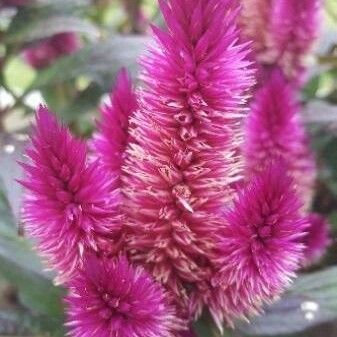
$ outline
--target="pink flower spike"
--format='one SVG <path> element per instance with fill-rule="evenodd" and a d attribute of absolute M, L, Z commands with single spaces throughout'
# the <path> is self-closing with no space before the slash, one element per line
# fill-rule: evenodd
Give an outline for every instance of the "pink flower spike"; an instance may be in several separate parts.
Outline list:
<path fill-rule="evenodd" d="M 245 159 L 247 177 L 263 170 L 275 159 L 282 158 L 286 164 L 287 169 L 293 178 L 298 190 L 299 195 L 302 199 L 306 211 L 311 205 L 316 177 L 316 166 L 314 157 L 310 147 L 309 142 L 300 112 L 300 107 L 296 100 L 296 91 L 290 84 L 289 85 L 279 69 L 275 69 L 271 74 L 270 78 L 256 93 L 253 101 L 251 105 L 251 110 L 246 121 L 246 134 L 243 152 Z"/>
<path fill-rule="evenodd" d="M 275 59 L 275 52 L 273 52 L 272 47 L 271 33 L 269 28 L 270 26 L 271 11 L 273 2 L 272 0 L 241 0 L 241 11 L 239 19 L 239 23 L 241 30 L 241 34 L 244 39 L 251 42 L 253 51 L 257 60 L 262 63 L 271 64 Z"/>
<path fill-rule="evenodd" d="M 74 53 L 81 48 L 82 45 L 79 37 L 76 33 L 70 32 L 66 32 L 64 33 L 60 33 L 53 36 L 40 41 L 33 45 L 23 50 L 23 57 L 25 61 L 35 69 L 42 69 L 49 66 L 57 59 L 63 56 L 69 55 Z"/>
<path fill-rule="evenodd" d="M 175 293 L 177 301 L 189 317 L 197 317 L 207 303 L 211 291 L 210 280 L 212 273 L 212 253 L 216 234 L 222 222 L 221 210 L 234 196 L 234 184 L 242 179 L 242 163 L 239 151 L 242 139 L 241 124 L 246 112 L 244 107 L 250 87 L 254 82 L 250 63 L 246 58 L 249 51 L 246 44 L 238 44 L 239 34 L 236 24 L 238 9 L 233 0 L 162 0 L 159 4 L 169 30 L 163 31 L 153 26 L 155 42 L 141 62 L 144 87 L 139 96 L 140 107 L 131 119 L 134 141 L 129 143 L 123 178 L 123 190 L 126 202 L 125 208 L 128 218 L 127 224 L 130 231 L 128 248 L 134 261 L 146 264 L 149 271 Z"/>
<path fill-rule="evenodd" d="M 239 21 L 242 29 L 242 36 L 244 40 L 252 41 L 252 46 L 259 69 L 259 77 L 263 78 L 268 77 L 269 69 L 276 66 L 280 67 L 288 80 L 294 84 L 300 86 L 304 83 L 308 66 L 308 56 L 312 50 L 318 35 L 321 10 L 323 6 L 323 0 L 241 0 L 242 6 L 241 16 Z"/>
<path fill-rule="evenodd" d="M 118 75 L 115 89 L 110 93 L 110 102 L 101 109 L 102 118 L 98 125 L 99 131 L 95 137 L 93 144 L 96 156 L 102 159 L 102 164 L 107 171 L 115 177 L 120 177 L 120 173 L 126 147 L 129 136 L 128 134 L 129 118 L 137 109 L 138 107 L 137 99 L 132 86 L 132 82 L 128 75 L 126 69 L 122 69 Z"/>
<path fill-rule="evenodd" d="M 288 78 L 292 79 L 300 84 L 303 83 L 303 78 L 306 68 L 306 58 L 311 51 L 314 43 L 318 35 L 321 10 L 323 6 L 323 0 L 299 0 L 301 1 L 288 0 L 276 1 L 273 4 L 271 14 L 271 26 L 270 28 L 275 48 L 277 52 L 277 64 L 281 67 Z"/>
<path fill-rule="evenodd" d="M 259 311 L 263 303 L 272 301 L 289 285 L 299 267 L 303 257 L 304 246 L 302 242 L 308 225 L 306 219 L 300 215 L 301 202 L 297 197 L 292 179 L 287 175 L 283 165 L 277 162 L 261 173 L 254 177 L 244 190 L 240 192 L 232 210 L 227 211 L 225 215 L 226 224 L 222 229 L 218 248 L 220 272 L 216 279 L 221 290 L 217 299 L 219 306 L 223 308 L 225 319 L 229 322 L 238 317 L 246 317 Z"/>
<path fill-rule="evenodd" d="M 66 299 L 68 320 L 66 325 L 70 328 L 70 337 L 109 337 L 113 336 L 124 337 L 171 337 L 176 336 L 175 331 L 181 328 L 179 324 L 180 320 L 175 315 L 175 311 L 168 301 L 166 294 L 159 284 L 148 274 L 142 268 L 129 265 L 127 259 L 123 257 L 111 260 L 101 259 L 91 256 L 86 262 L 83 270 L 69 284 L 70 292 Z"/>
<path fill-rule="evenodd" d="M 87 250 L 97 251 L 101 242 L 110 239 L 119 226 L 118 219 L 113 212 L 116 202 L 113 195 L 109 195 L 110 180 L 98 168 L 97 163 L 86 165 L 86 147 L 84 143 L 72 137 L 66 128 L 58 124 L 55 118 L 45 107 L 41 106 L 37 112 L 36 123 L 31 140 L 32 146 L 25 152 L 31 162 L 22 164 L 25 172 L 25 179 L 21 182 L 27 189 L 23 206 L 23 218 L 28 234 L 37 241 L 37 247 L 42 256 L 47 260 L 48 265 L 59 272 L 58 282 L 65 282 L 77 268 L 81 267 L 83 253 Z"/>
<path fill-rule="evenodd" d="M 307 219 L 309 226 L 307 230 L 307 234 L 304 238 L 305 249 L 304 252 L 304 267 L 318 262 L 322 258 L 328 247 L 331 243 L 330 234 L 330 226 L 326 219 L 322 216 L 316 213 L 312 213 L 308 215 Z"/>

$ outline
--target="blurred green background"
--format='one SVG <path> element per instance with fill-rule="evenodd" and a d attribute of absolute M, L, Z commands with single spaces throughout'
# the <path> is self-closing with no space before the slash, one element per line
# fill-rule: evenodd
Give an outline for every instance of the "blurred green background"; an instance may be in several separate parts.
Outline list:
<path fill-rule="evenodd" d="M 63 290 L 53 286 L 50 273 L 43 272 L 39 259 L 31 249 L 31 244 L 25 237 L 18 217 L 22 190 L 15 182 L 21 173 L 16 161 L 20 160 L 35 107 L 42 102 L 47 103 L 71 128 L 76 134 L 86 137 L 92 134 L 98 112 L 97 107 L 113 84 L 115 75 L 121 66 L 126 66 L 135 77 L 137 70 L 137 59 L 149 41 L 149 23 L 163 24 L 155 0 L 32 0 L 29 5 L 16 7 L 5 6 L 5 0 L 0 0 L 0 299 L 0 335 L 13 336 L 63 336 L 62 296 Z M 225 336 L 337 336 L 337 94 L 337 0 L 326 0 L 320 37 L 314 54 L 310 60 L 310 78 L 301 95 L 305 119 L 312 136 L 312 143 L 317 155 L 320 172 L 314 209 L 329 218 L 332 225 L 333 243 L 328 253 L 321 263 L 304 272 L 289 291 L 278 303 L 266 309 L 266 313 L 253 321 L 251 325 L 243 324 L 235 331 L 226 331 Z M 46 67 L 37 70 L 26 63 L 22 55 L 24 49 L 35 46 L 42 40 L 66 31 L 76 32 L 83 46 L 73 54 L 59 58 Z M 204 337 L 211 337 L 212 333 L 202 321 L 198 327 Z"/>

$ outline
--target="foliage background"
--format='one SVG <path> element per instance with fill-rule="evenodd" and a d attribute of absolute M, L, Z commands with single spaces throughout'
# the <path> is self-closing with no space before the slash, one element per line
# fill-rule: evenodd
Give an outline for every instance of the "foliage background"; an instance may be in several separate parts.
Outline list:
<path fill-rule="evenodd" d="M 0 299 L 0 335 L 15 336 L 37 335 L 63 336 L 62 289 L 54 287 L 49 272 L 43 272 L 39 259 L 31 249 L 31 243 L 25 238 L 18 217 L 22 190 L 15 182 L 21 173 L 16 161 L 21 159 L 34 108 L 41 102 L 46 102 L 72 129 L 76 134 L 86 137 L 92 133 L 98 105 L 112 86 L 115 75 L 121 66 L 125 66 L 135 75 L 137 71 L 136 59 L 148 41 L 148 22 L 162 23 L 155 0 L 35 0 L 33 5 L 17 8 L 0 8 Z M 326 0 L 321 36 L 311 62 L 310 79 L 302 94 L 305 118 L 311 133 L 320 169 L 320 173 L 315 202 L 315 210 L 326 215 L 332 224 L 333 244 L 322 262 L 303 273 L 283 298 L 250 324 L 241 324 L 236 331 L 225 331 L 225 336 L 241 337 L 250 336 L 328 336 L 337 337 L 337 102 L 337 1 Z M 73 55 L 61 58 L 45 69 L 36 71 L 23 61 L 21 53 L 23 49 L 39 40 L 66 30 L 79 33 L 85 46 Z M 206 320 L 198 322 L 197 327 L 200 337 L 220 336 L 218 332 L 211 329 Z M 139 10 L 146 20 L 138 20 Z"/>

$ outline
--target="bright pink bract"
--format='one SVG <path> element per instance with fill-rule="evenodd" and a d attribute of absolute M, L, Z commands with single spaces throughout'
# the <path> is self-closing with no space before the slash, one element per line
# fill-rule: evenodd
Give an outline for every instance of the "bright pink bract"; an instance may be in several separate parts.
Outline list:
<path fill-rule="evenodd" d="M 221 238 L 219 244 L 219 261 L 220 265 L 219 284 L 223 291 L 223 296 L 218 298 L 219 306 L 223 308 L 224 316 L 230 323 L 232 319 L 244 316 L 248 317 L 260 311 L 263 303 L 269 303 L 281 293 L 295 276 L 303 257 L 304 244 L 302 242 L 308 223 L 301 215 L 301 204 L 293 187 L 293 181 L 287 174 L 283 163 L 276 162 L 261 173 L 257 174 L 239 195 L 235 201 L 233 209 L 225 212 L 226 225 L 221 229 Z"/>
<path fill-rule="evenodd" d="M 91 164 L 86 164 L 86 144 L 72 137 L 66 128 L 58 124 L 55 117 L 43 106 L 38 111 L 36 119 L 37 124 L 33 132 L 32 145 L 26 152 L 31 162 L 23 164 L 26 174 L 25 180 L 21 182 L 27 189 L 26 196 L 23 207 L 23 216 L 28 234 L 36 239 L 39 251 L 46 258 L 48 265 L 59 272 L 59 282 L 65 282 L 82 264 L 82 255 L 87 250 L 99 251 L 99 246 L 106 240 L 110 240 L 114 233 L 119 227 L 119 223 L 115 221 L 114 206 L 116 202 L 109 189 L 111 182 L 95 162 Z"/>
<path fill-rule="evenodd" d="M 140 93 L 140 108 L 132 118 L 134 140 L 128 147 L 124 181 L 124 190 L 130 235 L 128 248 L 134 261 L 145 263 L 153 275 L 175 293 L 180 304 L 188 315 L 199 315 L 211 292 L 210 280 L 212 273 L 212 251 L 217 231 L 222 222 L 221 208 L 233 198 L 234 191 L 233 184 L 241 179 L 242 165 L 239 150 L 241 139 L 241 121 L 245 114 L 244 105 L 248 90 L 253 81 L 250 65 L 246 58 L 248 51 L 246 46 L 237 43 L 239 35 L 235 23 L 238 9 L 231 1 L 207 0 L 159 1 L 168 29 L 167 33 L 153 26 L 156 42 L 141 62 L 143 68 L 141 76 L 145 86 Z"/>
<path fill-rule="evenodd" d="M 88 258 L 83 271 L 73 278 L 69 286 L 70 292 L 66 299 L 68 307 L 68 314 L 67 325 L 70 329 L 71 335 L 75 337 L 109 337 L 113 336 L 124 337 L 175 337 L 175 332 L 179 327 L 179 320 L 175 316 L 175 311 L 170 305 L 164 290 L 142 268 L 130 266 L 125 257 L 113 260 L 98 259 L 92 256 Z"/>
<path fill-rule="evenodd" d="M 285 161 L 288 171 L 292 176 L 297 187 L 299 194 L 303 201 L 306 210 L 311 205 L 316 175 L 316 167 L 314 158 L 311 152 L 309 141 L 303 123 L 299 105 L 296 99 L 296 92 L 292 86 L 287 81 L 279 70 L 275 69 L 271 74 L 270 79 L 257 91 L 251 104 L 251 111 L 247 118 L 246 123 L 245 135 L 246 135 L 243 151 L 245 159 L 246 173 L 248 176 L 261 171 L 274 160 L 281 158 Z"/>

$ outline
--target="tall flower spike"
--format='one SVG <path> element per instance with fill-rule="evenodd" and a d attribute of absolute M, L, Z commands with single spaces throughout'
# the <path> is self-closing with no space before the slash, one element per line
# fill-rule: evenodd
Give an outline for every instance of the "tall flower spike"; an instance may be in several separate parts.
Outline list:
<path fill-rule="evenodd" d="M 279 66 L 290 81 L 294 84 L 302 84 L 305 79 L 307 64 L 306 59 L 312 48 L 318 34 L 320 11 L 323 1 L 319 0 L 242 0 L 242 10 L 239 22 L 242 29 L 242 37 L 252 41 L 252 46 L 260 71 L 259 75 L 263 78 L 266 70 L 270 67 Z"/>
<path fill-rule="evenodd" d="M 133 268 L 124 257 L 117 260 L 98 259 L 94 257 L 89 257 L 85 264 L 84 270 L 74 277 L 69 284 L 70 292 L 66 299 L 68 305 L 67 314 L 67 325 L 70 329 L 70 336 L 75 337 L 109 337 L 113 336 L 124 337 L 174 337 L 176 330 L 180 329 L 179 320 L 175 315 L 174 309 L 169 305 L 167 297 L 163 289 L 152 277 L 139 267 Z"/>
<path fill-rule="evenodd" d="M 114 197 L 109 195 L 110 180 L 99 170 L 96 162 L 90 165 L 86 165 L 86 147 L 84 143 L 72 137 L 66 128 L 58 124 L 55 118 L 46 108 L 41 106 L 37 112 L 35 129 L 33 130 L 32 145 L 26 152 L 31 162 L 22 164 L 26 175 L 25 180 L 21 182 L 27 189 L 26 197 L 23 206 L 23 216 L 27 233 L 37 241 L 37 247 L 42 256 L 46 258 L 48 265 L 59 272 L 58 282 L 65 282 L 82 263 L 82 254 L 86 249 L 97 251 L 100 241 L 105 242 L 105 238 L 110 238 L 119 225 L 112 211 L 115 202 Z"/>
<path fill-rule="evenodd" d="M 295 192 L 292 179 L 285 174 L 285 169 L 281 163 L 275 163 L 263 172 L 254 177 L 248 185 L 240 192 L 232 210 L 227 211 L 225 215 L 226 225 L 222 228 L 219 245 L 219 256 L 220 272 L 217 278 L 220 287 L 223 291 L 222 297 L 215 299 L 223 309 L 228 323 L 240 316 L 248 316 L 259 311 L 263 303 L 272 301 L 288 286 L 300 264 L 303 258 L 303 236 L 308 225 L 305 218 L 300 215 L 301 204 Z"/>
<path fill-rule="evenodd" d="M 310 207 L 312 200 L 316 175 L 316 170 L 315 161 L 309 145 L 308 137 L 300 115 L 300 108 L 296 100 L 295 91 L 289 83 L 288 85 L 280 70 L 275 69 L 271 75 L 271 77 L 256 93 L 251 106 L 251 110 L 246 121 L 246 136 L 243 151 L 246 163 L 246 172 L 247 176 L 253 175 L 258 172 L 265 169 L 269 162 L 281 157 L 285 162 L 297 186 L 299 195 L 302 199 L 306 210 Z"/>
<path fill-rule="evenodd" d="M 243 106 L 248 90 L 253 83 L 251 65 L 246 59 L 248 52 L 246 45 L 238 44 L 238 31 L 235 24 L 238 9 L 231 0 L 168 0 L 159 3 L 168 27 L 168 33 L 153 27 L 156 43 L 142 61 L 143 70 L 141 78 L 146 85 L 140 96 L 141 106 L 132 119 L 134 127 L 131 131 L 136 143 L 129 146 L 127 156 L 124 179 L 124 192 L 126 196 L 126 212 L 129 217 L 129 250 L 133 259 L 144 263 L 154 276 L 170 288 L 178 297 L 178 303 L 186 303 L 185 308 L 188 313 L 197 316 L 210 295 L 210 278 L 212 274 L 212 251 L 219 226 L 222 222 L 220 209 L 233 198 L 233 184 L 241 179 L 241 159 L 238 153 L 241 141 L 240 125 L 245 112 Z"/>
<path fill-rule="evenodd" d="M 270 22 L 270 16 L 273 0 L 242 0 L 241 3 L 242 7 L 239 19 L 239 23 L 242 37 L 246 40 L 251 41 L 253 52 L 257 60 L 264 63 L 271 63 L 275 61 L 275 53 L 272 49 L 271 33 L 269 28 Z"/>
<path fill-rule="evenodd" d="M 272 36 L 277 54 L 277 62 L 289 79 L 290 78 L 301 84 L 305 73 L 306 65 L 306 57 L 311 51 L 318 34 L 319 21 L 320 15 L 320 10 L 323 4 L 323 0 L 300 0 L 302 1 L 286 0 L 280 1 L 274 0 L 271 15 L 271 28 Z"/>
<path fill-rule="evenodd" d="M 308 214 L 307 220 L 309 224 L 307 234 L 304 238 L 305 249 L 304 252 L 304 260 L 303 265 L 307 266 L 317 262 L 321 259 L 331 242 L 330 235 L 330 226 L 326 219 L 322 216 L 316 213 Z"/>
<path fill-rule="evenodd" d="M 128 139 L 128 131 L 129 117 L 137 110 L 138 106 L 137 99 L 132 87 L 132 83 L 125 69 L 122 69 L 117 78 L 116 86 L 114 90 L 110 95 L 110 102 L 101 109 L 102 118 L 98 125 L 99 131 L 94 140 L 94 148 L 96 152 L 96 156 L 102 159 L 102 163 L 106 170 L 115 177 L 120 177 L 121 172 L 121 168 Z"/>

